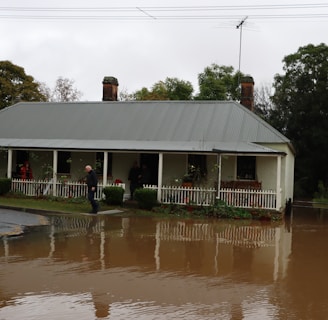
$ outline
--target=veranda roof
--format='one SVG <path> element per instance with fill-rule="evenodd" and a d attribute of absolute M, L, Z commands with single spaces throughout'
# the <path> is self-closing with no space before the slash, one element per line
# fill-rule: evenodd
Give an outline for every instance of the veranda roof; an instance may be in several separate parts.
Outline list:
<path fill-rule="evenodd" d="M 37 149 L 94 150 L 125 150 L 181 152 L 219 152 L 262 153 L 276 153 L 277 151 L 260 145 L 268 143 L 289 143 L 288 139 L 267 123 L 239 103 L 231 101 L 132 101 L 116 102 L 86 102 L 64 103 L 22 102 L 0 111 L 0 147 Z"/>

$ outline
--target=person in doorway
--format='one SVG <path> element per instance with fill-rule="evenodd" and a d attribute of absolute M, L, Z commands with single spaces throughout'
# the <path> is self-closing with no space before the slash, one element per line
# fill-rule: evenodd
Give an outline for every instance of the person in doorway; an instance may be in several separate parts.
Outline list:
<path fill-rule="evenodd" d="M 95 194 L 97 190 L 97 188 L 98 180 L 95 172 L 90 165 L 86 165 L 85 167 L 85 171 L 87 172 L 86 182 L 88 191 L 88 200 L 89 200 L 92 207 L 92 211 L 89 213 L 97 214 L 99 208 L 99 204 L 98 203 L 95 199 Z"/>
<path fill-rule="evenodd" d="M 140 182 L 141 174 L 140 168 L 137 161 L 134 161 L 133 165 L 130 170 L 129 172 L 128 179 L 130 183 L 130 200 L 133 200 L 133 195 L 135 190 L 140 186 Z"/>
<path fill-rule="evenodd" d="M 141 173 L 140 186 L 143 187 L 143 185 L 149 185 L 151 182 L 151 175 L 150 171 L 147 166 L 148 165 L 144 164 L 142 166 Z"/>
<path fill-rule="evenodd" d="M 28 161 L 25 161 L 23 165 L 20 169 L 20 173 L 21 179 L 26 180 L 32 180 L 33 178 L 32 168 L 31 167 Z"/>

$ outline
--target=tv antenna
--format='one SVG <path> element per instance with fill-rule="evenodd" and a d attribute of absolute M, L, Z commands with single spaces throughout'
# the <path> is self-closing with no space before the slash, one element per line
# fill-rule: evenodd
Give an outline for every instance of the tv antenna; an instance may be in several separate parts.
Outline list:
<path fill-rule="evenodd" d="M 248 17 L 249 16 L 246 16 L 240 21 L 236 27 L 236 29 L 239 29 L 240 31 L 240 36 L 239 53 L 239 58 L 238 75 L 238 84 L 240 84 L 240 76 L 241 60 L 242 43 L 242 29 L 244 24 Z"/>

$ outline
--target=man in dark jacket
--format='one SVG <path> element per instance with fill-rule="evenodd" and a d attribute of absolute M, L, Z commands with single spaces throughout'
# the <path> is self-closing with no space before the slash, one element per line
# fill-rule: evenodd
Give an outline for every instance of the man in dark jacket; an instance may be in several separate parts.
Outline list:
<path fill-rule="evenodd" d="M 134 192 L 140 185 L 141 171 L 137 161 L 134 161 L 133 165 L 129 172 L 128 177 L 129 182 L 130 180 L 130 200 L 133 200 L 134 194 Z"/>
<path fill-rule="evenodd" d="M 92 211 L 89 213 L 97 214 L 99 206 L 97 202 L 94 198 L 94 196 L 97 190 L 97 184 L 98 182 L 96 174 L 90 165 L 85 166 L 85 170 L 87 173 L 86 181 L 88 190 L 88 199 L 90 202 L 92 207 Z"/>

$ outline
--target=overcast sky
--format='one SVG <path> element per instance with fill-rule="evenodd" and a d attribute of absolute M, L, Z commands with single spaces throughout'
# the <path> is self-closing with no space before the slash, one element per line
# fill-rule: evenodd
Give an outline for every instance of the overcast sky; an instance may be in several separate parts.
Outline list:
<path fill-rule="evenodd" d="M 144 87 L 150 88 L 154 83 L 169 77 L 175 77 L 192 83 L 196 92 L 198 89 L 197 75 L 212 63 L 231 66 L 253 76 L 256 85 L 272 83 L 274 75 L 282 72 L 284 56 L 296 52 L 301 45 L 327 43 L 328 3 L 310 0 L 249 0 L 203 0 L 199 1 L 191 0 L 95 0 L 91 1 L 79 0 L 1 0 L 0 9 L 0 60 L 8 60 L 24 68 L 26 73 L 52 88 L 57 78 L 61 76 L 75 81 L 75 87 L 83 93 L 81 101 L 100 101 L 102 97 L 102 81 L 105 76 L 115 76 L 119 82 L 119 89 L 131 93 Z M 243 21 L 242 28 L 235 28 Z"/>

